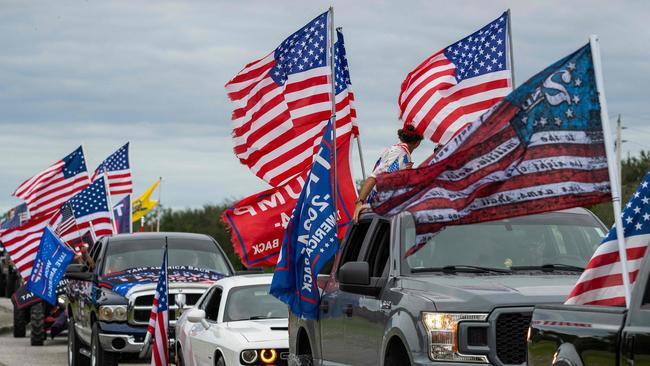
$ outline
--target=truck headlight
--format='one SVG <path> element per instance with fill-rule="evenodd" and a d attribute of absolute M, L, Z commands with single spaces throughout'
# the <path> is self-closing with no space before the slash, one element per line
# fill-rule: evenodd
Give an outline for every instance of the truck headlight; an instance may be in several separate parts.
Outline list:
<path fill-rule="evenodd" d="M 437 361 L 446 361 L 467 362 L 488 363 L 487 357 L 482 355 L 463 355 L 458 352 L 458 324 L 463 321 L 486 321 L 488 314 L 474 313 L 454 313 L 422 312 L 422 321 L 428 332 L 429 342 L 429 355 L 432 360 Z"/>
<path fill-rule="evenodd" d="M 122 305 L 103 305 L 99 307 L 98 318 L 102 321 L 127 321 L 127 310 L 126 306 Z"/>

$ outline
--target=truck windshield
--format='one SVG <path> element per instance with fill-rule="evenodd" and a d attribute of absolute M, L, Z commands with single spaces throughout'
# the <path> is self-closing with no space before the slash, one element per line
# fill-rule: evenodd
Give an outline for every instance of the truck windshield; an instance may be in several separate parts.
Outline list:
<path fill-rule="evenodd" d="M 224 315 L 224 322 L 234 321 L 279 318 L 287 318 L 288 314 L 286 305 L 276 298 L 269 294 L 270 285 L 254 285 L 233 288 L 229 292 Z"/>
<path fill-rule="evenodd" d="M 546 270 L 553 269 L 584 268 L 605 234 L 601 224 L 589 214 L 555 212 L 482 223 L 448 227 L 436 235 L 418 250 L 414 252 L 415 242 L 415 228 L 407 228 L 403 234 L 403 262 L 413 272 L 424 272 L 450 266 L 476 266 L 501 269 L 534 269 L 538 267 Z"/>
<path fill-rule="evenodd" d="M 121 271 L 131 268 L 144 267 L 161 267 L 164 241 L 160 239 L 150 239 L 126 240 L 114 239 L 109 241 L 102 272 L 103 275 Z M 221 252 L 213 241 L 206 239 L 195 239 L 169 238 L 169 266 L 190 266 L 212 270 L 224 274 L 230 274 L 230 269 Z"/>

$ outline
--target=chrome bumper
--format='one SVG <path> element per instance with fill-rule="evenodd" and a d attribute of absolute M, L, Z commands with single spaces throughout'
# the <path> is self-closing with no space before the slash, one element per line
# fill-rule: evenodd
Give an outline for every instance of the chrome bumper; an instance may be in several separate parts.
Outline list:
<path fill-rule="evenodd" d="M 130 335 L 116 334 L 105 334 L 99 333 L 99 341 L 101 346 L 103 350 L 108 351 L 115 352 L 138 353 L 141 351 L 144 345 L 144 342 L 139 342 L 135 341 L 134 337 Z M 120 348 L 113 347 L 116 340 L 124 340 L 124 346 Z"/>

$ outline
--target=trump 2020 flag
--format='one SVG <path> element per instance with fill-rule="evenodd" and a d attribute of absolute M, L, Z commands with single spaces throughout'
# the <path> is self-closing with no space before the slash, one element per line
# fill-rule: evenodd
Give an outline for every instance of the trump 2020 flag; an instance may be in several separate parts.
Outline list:
<path fill-rule="evenodd" d="M 127 195 L 119 202 L 113 207 L 113 213 L 115 221 L 115 225 L 118 233 L 131 233 L 131 210 L 130 195 Z"/>
<path fill-rule="evenodd" d="M 565 303 L 571 304 L 618 306 L 625 306 L 625 295 L 616 229 L 613 227 L 596 250 L 574 288 L 569 295 Z M 650 173 L 648 173 L 643 180 L 637 190 L 630 199 L 622 213 L 624 236 L 627 258 L 627 267 L 630 278 L 630 285 L 634 284 L 650 241 Z"/>
<path fill-rule="evenodd" d="M 337 219 L 333 204 L 332 183 L 332 168 L 331 123 L 328 123 L 320 145 L 318 154 L 314 156 L 312 168 L 296 204 L 290 223 L 286 230 L 271 286 L 270 293 L 287 304 L 295 315 L 309 319 L 314 319 L 318 318 L 319 290 L 317 284 L 317 275 L 336 253 L 338 249 L 337 228 Z"/>
<path fill-rule="evenodd" d="M 68 265 L 72 260 L 74 256 L 74 251 L 67 246 L 57 237 L 54 234 L 49 227 L 45 227 L 41 239 L 39 248 L 27 285 L 27 289 L 37 296 L 55 306 L 57 301 L 56 296 L 57 285 L 63 277 Z"/>

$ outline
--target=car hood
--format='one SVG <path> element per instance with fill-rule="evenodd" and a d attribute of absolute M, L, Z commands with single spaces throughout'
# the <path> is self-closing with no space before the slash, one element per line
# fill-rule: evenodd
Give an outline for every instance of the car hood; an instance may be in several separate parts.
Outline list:
<path fill-rule="evenodd" d="M 483 312 L 490 311 L 496 307 L 511 306 L 530 306 L 547 303 L 563 303 L 578 279 L 578 274 L 479 275 L 459 274 L 447 275 L 443 274 L 429 275 L 419 275 L 405 278 L 401 283 L 403 290 L 432 301 L 437 311 L 478 311 Z"/>
<path fill-rule="evenodd" d="M 257 320 L 239 321 L 227 322 L 227 328 L 232 331 L 240 334 L 249 342 L 282 341 L 288 342 L 288 319 L 285 318 L 281 319 L 269 319 Z"/>

